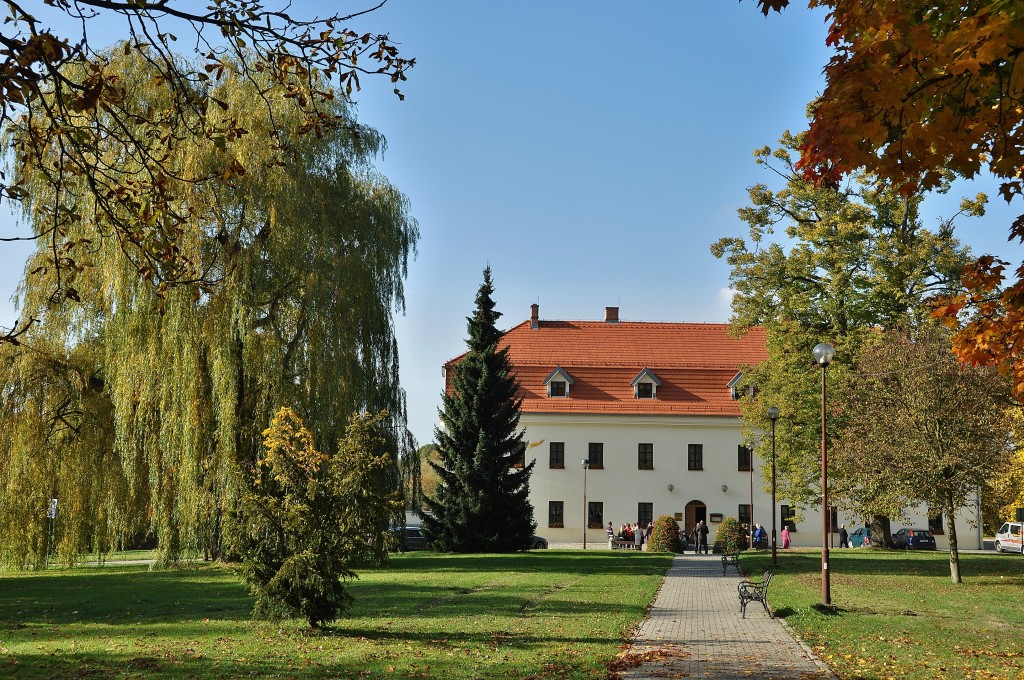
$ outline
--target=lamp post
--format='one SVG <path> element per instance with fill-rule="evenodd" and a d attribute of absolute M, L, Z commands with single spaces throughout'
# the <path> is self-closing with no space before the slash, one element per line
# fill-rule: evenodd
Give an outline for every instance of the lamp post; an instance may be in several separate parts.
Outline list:
<path fill-rule="evenodd" d="M 776 439 L 775 430 L 776 422 L 780 414 L 780 409 L 774 406 L 769 408 L 767 413 L 771 422 L 772 440 L 772 456 L 771 460 L 772 474 L 772 509 L 771 513 L 772 517 L 771 550 L 771 562 L 772 566 L 777 566 L 776 527 Z"/>
<path fill-rule="evenodd" d="M 820 343 L 813 348 L 813 355 L 816 365 L 821 368 L 821 469 L 822 501 L 822 574 L 821 578 L 822 596 L 822 604 L 831 606 L 829 566 L 829 530 L 830 516 L 827 492 L 827 456 L 826 433 L 826 370 L 834 357 L 835 351 L 829 343 Z"/>
<path fill-rule="evenodd" d="M 748 532 L 749 540 L 749 549 L 754 550 L 754 507 L 753 484 L 754 456 L 754 452 L 752 448 L 749 451 L 749 460 L 750 480 L 749 487 L 750 511 Z"/>
<path fill-rule="evenodd" d="M 583 549 L 586 550 L 587 540 L 587 536 L 586 536 L 588 521 L 587 492 L 587 471 L 589 467 L 589 459 L 583 459 L 582 463 L 584 474 L 583 497 Z"/>

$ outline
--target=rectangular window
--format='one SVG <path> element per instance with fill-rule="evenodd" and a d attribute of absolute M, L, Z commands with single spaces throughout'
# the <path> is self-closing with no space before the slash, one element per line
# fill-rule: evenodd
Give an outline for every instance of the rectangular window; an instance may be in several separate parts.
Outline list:
<path fill-rule="evenodd" d="M 941 511 L 935 511 L 934 515 L 931 513 L 934 511 L 929 510 L 928 525 L 928 530 L 933 534 L 944 534 L 943 516 Z"/>
<path fill-rule="evenodd" d="M 637 515 L 638 519 L 638 523 L 642 528 L 646 528 L 649 524 L 653 522 L 653 503 L 645 502 L 640 502 L 638 505 Z"/>
<path fill-rule="evenodd" d="M 788 528 L 790 532 L 795 532 L 796 530 L 795 514 L 796 515 L 795 509 L 788 505 L 780 505 L 780 515 L 783 526 Z"/>
<path fill-rule="evenodd" d="M 640 443 L 638 446 L 638 469 L 645 470 L 653 470 L 653 443 Z"/>
<path fill-rule="evenodd" d="M 748 504 L 740 504 L 738 507 L 738 520 L 741 525 L 745 525 L 748 529 L 750 527 L 751 519 L 751 506 Z"/>
<path fill-rule="evenodd" d="M 550 397 L 562 397 L 566 396 L 566 381 L 551 381 L 549 385 Z"/>
<path fill-rule="evenodd" d="M 703 470 L 703 444 L 688 444 L 688 470 Z"/>
<path fill-rule="evenodd" d="M 550 469 L 564 469 L 564 442 L 550 442 L 549 447 L 550 454 L 549 465 Z"/>
<path fill-rule="evenodd" d="M 588 449 L 588 453 L 589 467 L 592 469 L 604 469 L 603 458 L 603 443 L 590 443 Z"/>
<path fill-rule="evenodd" d="M 599 529 L 604 528 L 603 513 L 603 502 L 588 502 L 588 528 L 595 528 Z"/>
<path fill-rule="evenodd" d="M 647 382 L 642 382 L 637 384 L 637 397 L 641 399 L 649 399 L 653 398 L 653 383 Z"/>
<path fill-rule="evenodd" d="M 548 528 L 564 528 L 564 501 L 549 501 L 549 511 Z"/>
<path fill-rule="evenodd" d="M 738 471 L 752 471 L 752 453 L 750 449 L 742 445 L 738 447 Z"/>
<path fill-rule="evenodd" d="M 518 445 L 512 461 L 512 467 L 515 468 L 521 469 L 525 467 L 525 460 L 526 444 L 521 441 Z"/>
<path fill-rule="evenodd" d="M 830 509 L 829 518 L 830 532 L 838 532 L 838 508 L 835 506 L 830 506 L 829 511 Z"/>

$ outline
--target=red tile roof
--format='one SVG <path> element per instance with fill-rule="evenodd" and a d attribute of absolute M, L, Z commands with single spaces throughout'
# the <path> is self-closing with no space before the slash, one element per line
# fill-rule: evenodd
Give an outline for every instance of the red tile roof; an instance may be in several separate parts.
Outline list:
<path fill-rule="evenodd" d="M 728 324 L 640 322 L 541 321 L 533 328 L 528 320 L 507 331 L 502 340 L 521 385 L 522 411 L 528 413 L 601 413 L 739 416 L 738 404 L 730 396 L 728 382 L 745 366 L 755 365 L 767 358 L 764 328 L 754 328 L 740 338 L 730 337 Z M 573 379 L 568 398 L 547 398 L 544 380 L 556 366 L 562 367 Z M 631 382 L 646 367 L 661 380 L 656 399 L 635 399 Z M 458 362 L 458 357 L 447 363 L 446 367 Z"/>

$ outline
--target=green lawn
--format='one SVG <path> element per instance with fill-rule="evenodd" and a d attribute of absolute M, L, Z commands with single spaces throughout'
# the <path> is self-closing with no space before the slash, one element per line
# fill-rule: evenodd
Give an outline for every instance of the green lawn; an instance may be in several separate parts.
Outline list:
<path fill-rule="evenodd" d="M 780 552 L 780 565 L 772 582 L 769 599 L 775 611 L 843 678 L 1024 678 L 1024 559 L 1019 555 L 961 554 L 962 585 L 953 585 L 949 579 L 948 552 L 902 552 L 854 549 L 831 551 L 830 564 L 833 614 L 814 607 L 821 599 L 821 554 L 812 550 Z M 768 554 L 743 554 L 742 565 L 746 572 L 758 574 L 770 563 Z"/>
<path fill-rule="evenodd" d="M 449 556 L 417 553 L 394 556 L 390 569 L 364 571 L 351 588 L 357 600 L 354 609 L 330 631 L 312 634 L 299 620 L 276 624 L 250 621 L 251 600 L 234 572 L 208 563 L 184 570 L 150 571 L 144 566 L 95 566 L 41 573 L 0 575 L 0 677 L 24 678 L 141 677 L 194 678 L 262 677 L 301 678 L 431 677 L 436 678 L 601 678 L 627 632 L 640 621 L 670 561 L 670 556 L 644 553 L 551 550 L 514 555 Z"/>
<path fill-rule="evenodd" d="M 0 574 L 0 678 L 232 678 L 236 677 L 323 678 L 603 678 L 624 636 L 641 618 L 669 563 L 669 556 L 644 553 L 552 550 L 516 555 L 451 556 L 416 553 L 394 556 L 390 569 L 364 571 L 352 587 L 357 606 L 333 630 L 313 634 L 298 620 L 277 624 L 250 621 L 251 598 L 232 570 L 209 563 L 171 572 L 113 563 L 39 573 Z M 962 555 L 964 585 L 950 584 L 945 553 L 906 553 L 857 549 L 832 551 L 832 597 L 837 611 L 828 614 L 813 606 L 820 601 L 820 553 L 809 549 L 783 552 L 769 598 L 775 610 L 844 678 L 1021 678 L 1024 665 L 1024 557 L 1009 555 Z M 743 554 L 743 569 L 757 574 L 768 564 L 767 554 Z"/>

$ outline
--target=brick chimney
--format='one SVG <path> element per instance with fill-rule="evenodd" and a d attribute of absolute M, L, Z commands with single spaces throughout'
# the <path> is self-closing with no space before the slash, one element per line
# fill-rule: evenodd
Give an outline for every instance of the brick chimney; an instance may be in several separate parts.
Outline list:
<path fill-rule="evenodd" d="M 605 316 L 604 321 L 607 323 L 617 323 L 619 320 L 619 307 L 605 307 Z"/>
<path fill-rule="evenodd" d="M 531 304 L 531 310 L 530 325 L 531 329 L 539 329 L 539 304 Z"/>

